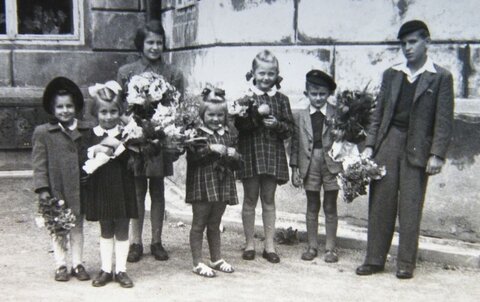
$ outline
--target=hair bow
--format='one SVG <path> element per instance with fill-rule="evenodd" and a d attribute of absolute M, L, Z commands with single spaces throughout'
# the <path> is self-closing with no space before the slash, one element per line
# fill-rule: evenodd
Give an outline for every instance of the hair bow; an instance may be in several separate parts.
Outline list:
<path fill-rule="evenodd" d="M 97 83 L 93 86 L 88 87 L 88 91 L 90 95 L 90 96 L 95 97 L 97 96 L 99 91 L 102 89 L 107 88 L 111 90 L 116 94 L 118 94 L 122 89 L 122 87 L 116 81 L 112 80 L 111 80 L 109 81 L 108 81 L 104 84 Z"/>

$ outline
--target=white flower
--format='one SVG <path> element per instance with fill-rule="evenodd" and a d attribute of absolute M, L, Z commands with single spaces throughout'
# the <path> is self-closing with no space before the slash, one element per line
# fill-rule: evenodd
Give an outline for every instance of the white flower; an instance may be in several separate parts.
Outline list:
<path fill-rule="evenodd" d="M 131 119 L 125 127 L 123 128 L 122 137 L 127 141 L 130 139 L 141 138 L 143 135 L 143 129 L 136 123 L 134 119 Z"/>
<path fill-rule="evenodd" d="M 60 206 L 61 206 L 65 204 L 65 201 L 64 200 L 60 200 L 56 203 Z"/>
<path fill-rule="evenodd" d="M 170 137 L 181 137 L 181 128 L 177 127 L 173 124 L 167 125 L 164 129 L 165 134 Z"/>
<path fill-rule="evenodd" d="M 145 102 L 145 97 L 143 97 L 139 94 L 138 93 L 134 93 L 130 94 L 129 92 L 126 99 L 128 104 L 132 104 L 143 105 Z"/>
<path fill-rule="evenodd" d="M 248 108 L 248 106 L 241 105 L 236 101 L 232 101 L 234 102 L 227 102 L 228 112 L 229 115 L 233 116 L 237 115 L 242 117 L 246 115 L 246 112 Z"/>

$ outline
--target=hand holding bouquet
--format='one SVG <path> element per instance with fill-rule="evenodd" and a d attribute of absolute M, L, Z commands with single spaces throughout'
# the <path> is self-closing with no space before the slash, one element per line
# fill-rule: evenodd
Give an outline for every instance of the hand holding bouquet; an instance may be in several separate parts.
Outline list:
<path fill-rule="evenodd" d="M 51 196 L 50 198 L 41 198 L 39 202 L 39 209 L 38 213 L 42 215 L 39 220 L 36 221 L 39 226 L 45 226 L 53 238 L 60 242 L 60 243 L 65 249 L 67 245 L 67 237 L 70 231 L 75 225 L 76 218 L 71 209 L 67 207 L 64 200 L 60 200 Z"/>
<path fill-rule="evenodd" d="M 372 180 L 378 180 L 387 174 L 384 166 L 379 166 L 371 159 L 362 155 L 356 155 L 344 159 L 343 163 L 343 172 L 340 173 L 340 177 L 343 190 L 343 198 L 345 202 L 349 203 L 353 201 L 356 197 L 367 194 L 366 187 L 370 182 Z"/>

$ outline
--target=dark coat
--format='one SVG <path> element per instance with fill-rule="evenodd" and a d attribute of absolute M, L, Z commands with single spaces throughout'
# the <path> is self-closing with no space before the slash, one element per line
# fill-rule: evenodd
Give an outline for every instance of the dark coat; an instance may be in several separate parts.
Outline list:
<path fill-rule="evenodd" d="M 299 168 L 300 177 L 304 179 L 307 175 L 309 168 L 313 151 L 313 133 L 309 107 L 308 108 L 293 112 L 293 116 L 295 125 L 295 130 L 292 137 L 291 143 L 290 162 L 290 166 Z M 336 174 L 340 172 L 342 168 L 341 162 L 335 162 L 328 154 L 332 146 L 334 141 L 331 134 L 332 126 L 328 121 L 332 119 L 335 113 L 335 108 L 331 105 L 327 103 L 327 108 L 322 131 L 322 145 L 328 170 L 333 174 Z"/>
<path fill-rule="evenodd" d="M 35 192 L 39 192 L 43 189 L 48 189 L 53 197 L 65 200 L 66 204 L 70 207 L 75 215 L 79 215 L 81 211 L 80 192 L 80 163 L 83 162 L 83 154 L 86 154 L 86 142 L 93 124 L 81 121 L 78 121 L 77 128 L 70 133 L 65 132 L 58 124 L 49 123 L 38 126 L 34 131 L 33 136 L 32 162 L 34 175 L 34 188 Z"/>
<path fill-rule="evenodd" d="M 454 107 L 453 78 L 449 71 L 435 64 L 436 73 L 425 71 L 420 77 L 416 90 L 411 110 L 407 138 L 406 150 L 408 159 L 411 164 L 418 167 L 426 167 L 429 156 L 434 155 L 445 158 L 448 146 L 451 140 L 452 134 Z M 390 127 L 395 108 L 401 89 L 404 73 L 389 67 L 384 73 L 380 92 L 376 101 L 376 107 L 372 116 L 370 124 L 367 128 L 366 146 L 373 147 L 374 155 L 377 153 Z"/>

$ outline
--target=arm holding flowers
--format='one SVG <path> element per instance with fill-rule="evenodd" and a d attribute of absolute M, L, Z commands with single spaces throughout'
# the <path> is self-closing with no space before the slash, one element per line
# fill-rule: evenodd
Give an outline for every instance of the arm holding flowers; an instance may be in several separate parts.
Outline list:
<path fill-rule="evenodd" d="M 388 82 L 391 82 L 387 79 L 388 75 L 388 70 L 384 72 L 382 81 L 380 91 L 375 101 L 375 107 L 371 115 L 369 124 L 368 124 L 366 132 L 367 134 L 365 142 L 365 149 L 362 154 L 369 159 L 373 154 L 373 149 L 375 146 L 376 141 L 378 132 L 382 119 L 384 110 L 385 102 L 385 96 L 386 86 Z"/>

